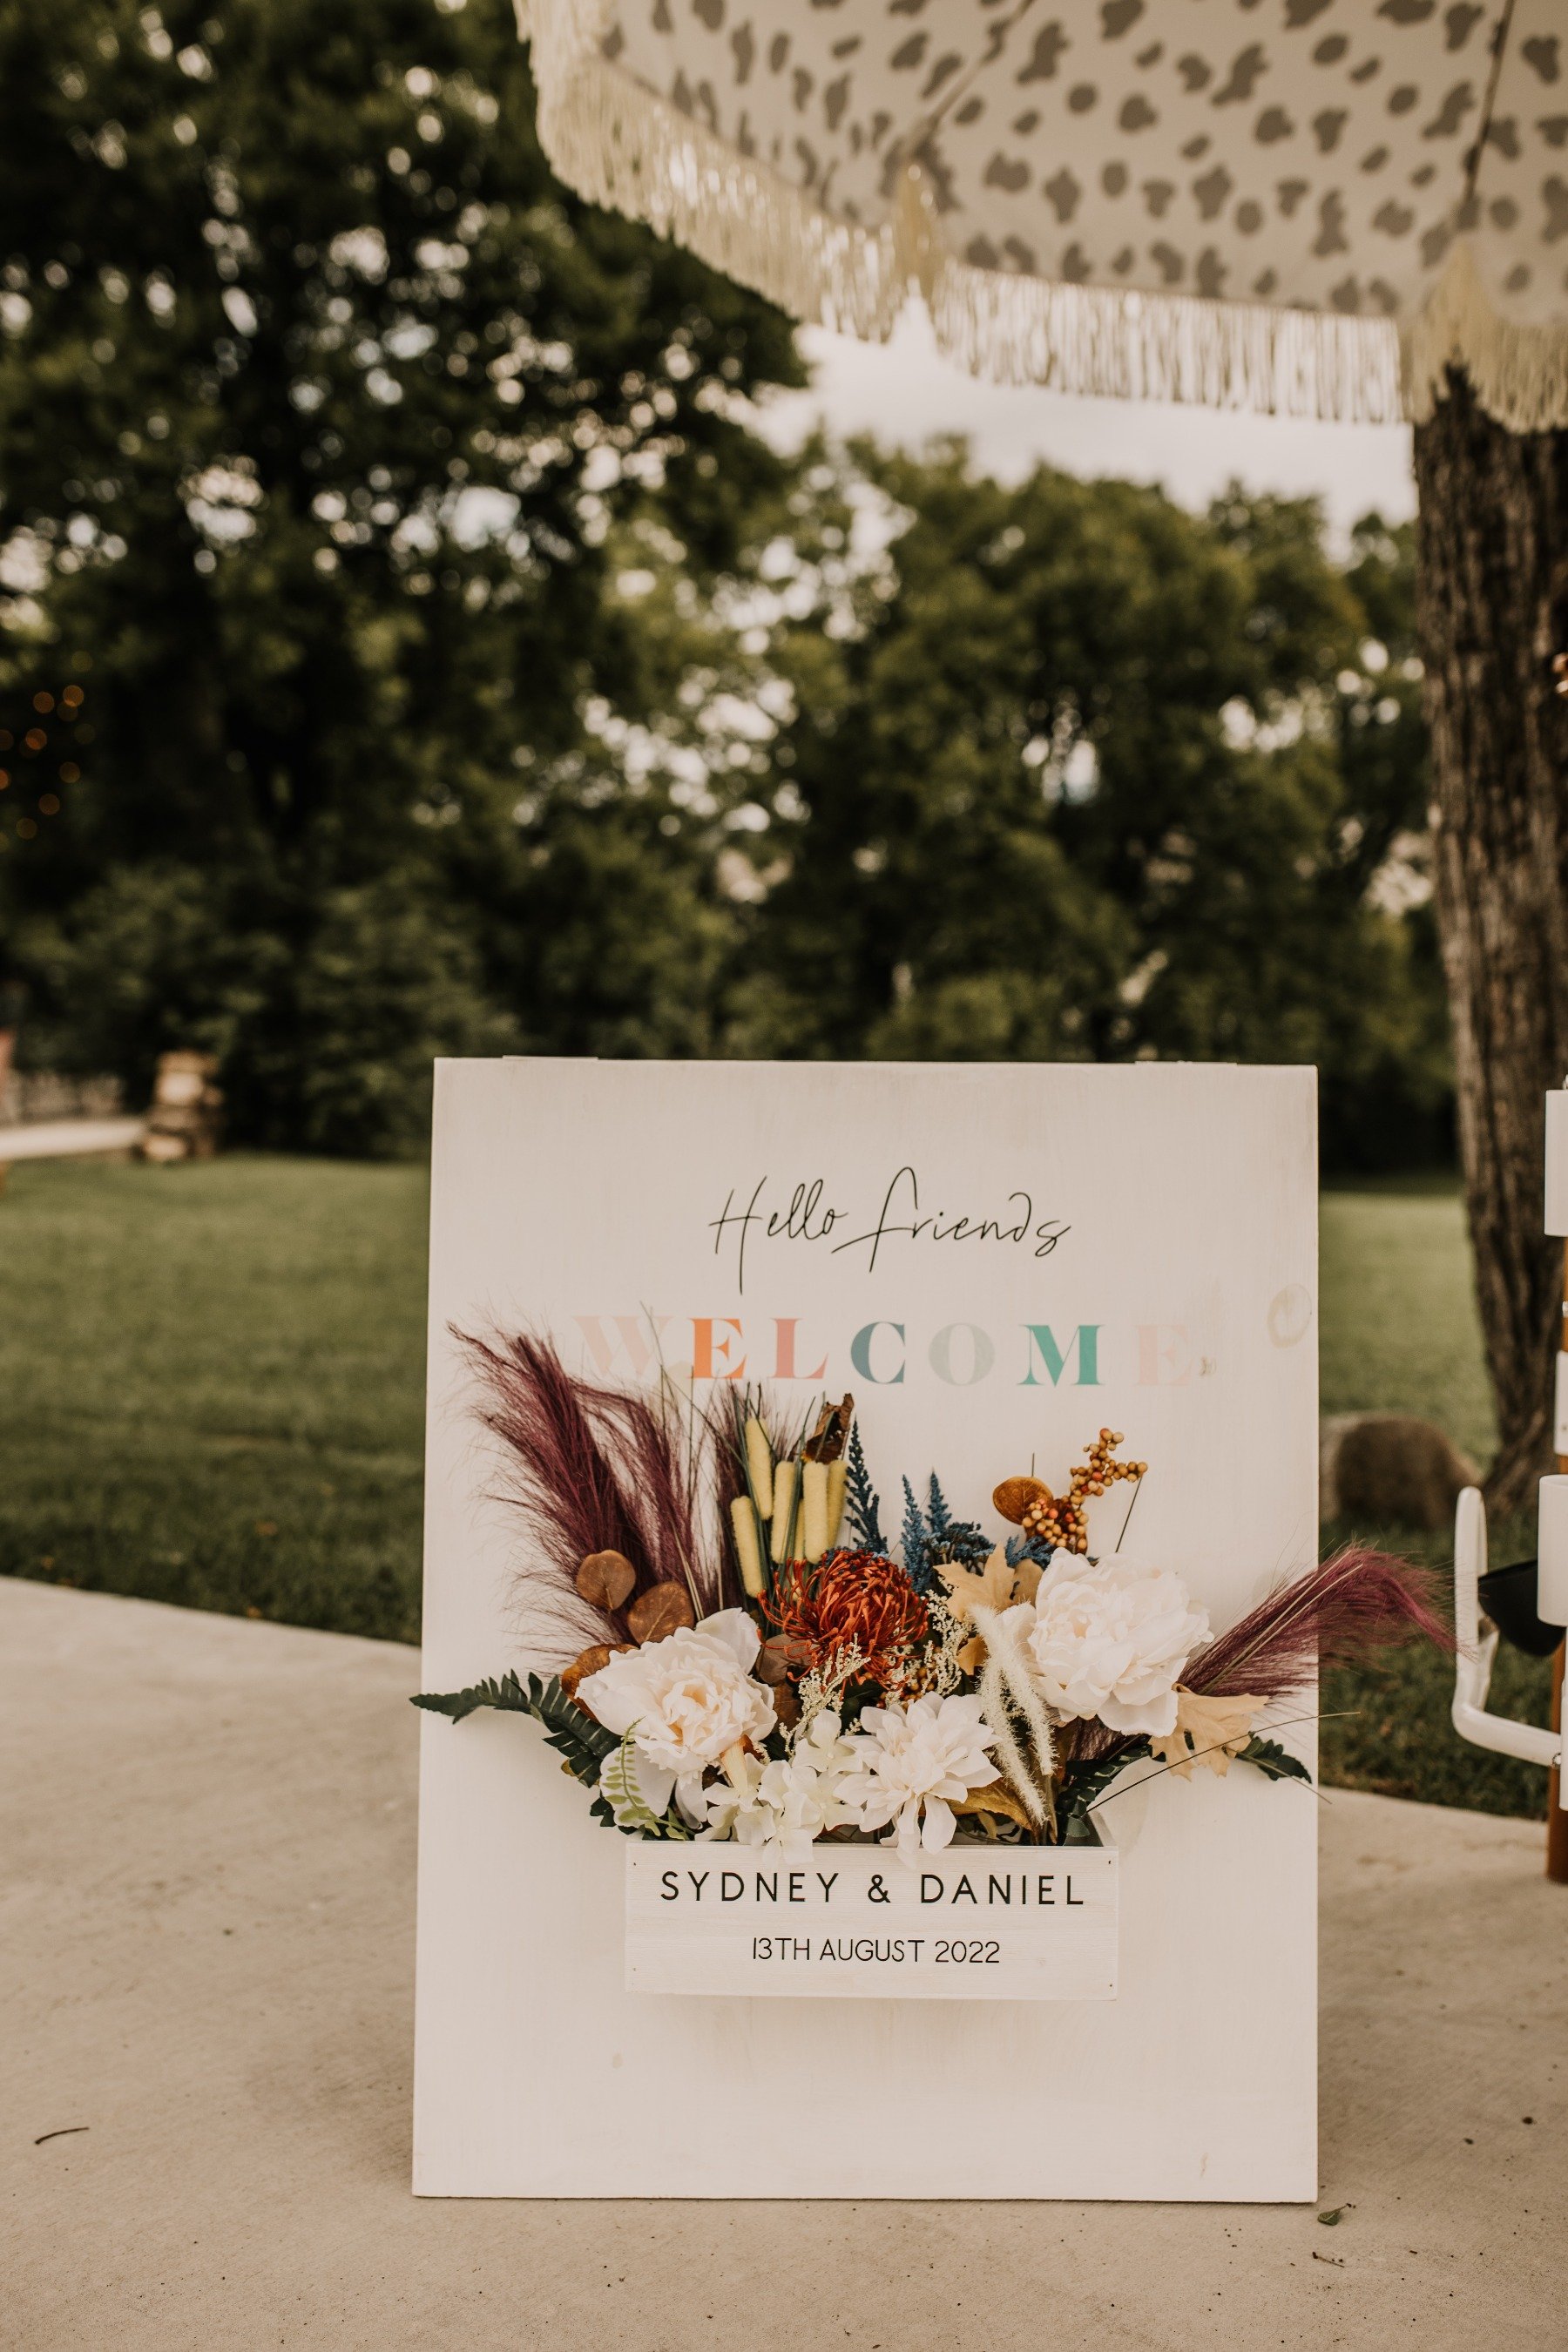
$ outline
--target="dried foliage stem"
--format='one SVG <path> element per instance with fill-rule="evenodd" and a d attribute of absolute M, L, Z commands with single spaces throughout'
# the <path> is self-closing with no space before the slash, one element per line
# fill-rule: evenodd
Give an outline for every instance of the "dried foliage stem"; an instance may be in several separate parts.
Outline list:
<path fill-rule="evenodd" d="M 1053 1763 L 1053 1744 L 1049 1721 L 1034 1686 L 1028 1666 L 1001 1612 L 982 1603 L 971 1604 L 971 1617 L 986 1647 L 981 1683 L 981 1698 L 987 1724 L 996 1735 L 998 1754 L 1005 1774 L 1037 1827 L 1047 1823 L 1054 1832 L 1054 1807 L 1049 1791 Z M 1011 1712 L 1014 1708 L 1021 1715 L 1028 1729 L 1033 1758 L 1026 1755 L 1012 1727 Z"/>

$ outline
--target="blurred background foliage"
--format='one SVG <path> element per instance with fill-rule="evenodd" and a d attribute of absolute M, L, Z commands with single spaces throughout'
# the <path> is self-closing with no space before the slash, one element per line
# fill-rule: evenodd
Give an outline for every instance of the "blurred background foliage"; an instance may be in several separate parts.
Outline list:
<path fill-rule="evenodd" d="M 778 455 L 758 429 L 756 403 L 804 373 L 785 320 L 640 228 L 585 207 L 553 182 L 531 137 L 531 90 L 506 0 L 0 0 L 0 974 L 26 989 L 26 1061 L 121 1076 L 135 1100 L 165 1047 L 216 1051 L 238 1139 L 392 1157 L 423 1141 L 435 1052 L 1316 1060 L 1328 1166 L 1351 1171 L 1442 1159 L 1450 1145 L 1446 1019 L 1426 899 L 1426 803 L 1408 532 L 1371 518 L 1336 551 L 1314 505 L 1236 492 L 1196 517 L 1154 490 L 1038 471 L 1012 487 L 978 478 L 959 444 L 897 457 L 867 443 Z"/>

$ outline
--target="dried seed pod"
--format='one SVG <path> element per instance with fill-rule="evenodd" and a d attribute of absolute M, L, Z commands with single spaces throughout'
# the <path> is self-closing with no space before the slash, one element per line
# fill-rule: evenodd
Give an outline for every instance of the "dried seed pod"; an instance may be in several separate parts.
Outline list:
<path fill-rule="evenodd" d="M 743 1590 L 751 1598 L 760 1598 L 766 1590 L 766 1576 L 763 1559 L 757 1514 L 749 1496 L 742 1495 L 735 1497 L 731 1504 L 731 1525 Z"/>
<path fill-rule="evenodd" d="M 847 1393 L 840 1405 L 824 1404 L 811 1435 L 802 1446 L 802 1456 L 807 1460 L 825 1464 L 839 1458 L 847 1444 L 853 1410 L 853 1398 Z"/>
<path fill-rule="evenodd" d="M 1047 1504 L 1052 1500 L 1050 1491 L 1042 1481 L 1032 1477 L 1016 1476 L 1005 1480 L 993 1491 L 993 1507 L 1002 1517 L 1015 1524 L 1021 1524 L 1032 1507 Z"/>
<path fill-rule="evenodd" d="M 748 1417 L 744 1426 L 744 1449 L 749 1477 L 757 1515 L 764 1523 L 771 1518 L 773 1506 L 773 1457 L 766 1433 L 760 1420 L 753 1414 Z"/>
<path fill-rule="evenodd" d="M 795 1553 L 813 1564 L 821 1559 L 828 1545 L 828 1466 L 824 1461 L 808 1459 L 802 1465 L 800 1523 L 795 1540 Z"/>
<path fill-rule="evenodd" d="M 578 1699 L 578 1689 L 582 1681 L 608 1664 L 612 1657 L 630 1650 L 635 1644 L 622 1643 L 608 1645 L 601 1643 L 589 1646 L 559 1676 L 562 1689 L 567 1696 L 585 1706 L 585 1703 Z"/>
<path fill-rule="evenodd" d="M 795 1535 L 797 1465 L 793 1461 L 779 1462 L 775 1468 L 770 1549 L 773 1560 L 778 1564 L 799 1554 L 785 1549 Z"/>
<path fill-rule="evenodd" d="M 827 1502 L 827 1528 L 826 1548 L 830 1549 L 837 1546 L 842 1527 L 847 1499 L 847 1462 L 841 1456 L 828 1465 Z"/>
<path fill-rule="evenodd" d="M 810 1654 L 806 1645 L 788 1635 L 778 1633 L 771 1636 L 762 1646 L 753 1670 L 758 1679 L 773 1687 L 782 1685 L 793 1675 L 802 1672 L 810 1663 Z"/>
<path fill-rule="evenodd" d="M 793 1685 L 786 1683 L 777 1687 L 773 1694 L 776 1718 L 782 1728 L 789 1729 L 799 1720 L 800 1706 L 798 1696 Z"/>
<path fill-rule="evenodd" d="M 607 1665 L 613 1654 L 608 1645 L 600 1643 L 588 1646 L 562 1672 L 560 1678 L 561 1687 L 567 1696 L 575 1699 L 578 1686 L 583 1679 Z"/>
<path fill-rule="evenodd" d="M 685 1586 L 668 1580 L 654 1585 L 638 1596 L 626 1613 L 627 1627 L 638 1643 L 646 1645 L 695 1624 L 695 1612 Z"/>
<path fill-rule="evenodd" d="M 621 1609 L 635 1589 L 636 1572 L 630 1561 L 616 1549 L 605 1549 L 585 1556 L 575 1575 L 576 1589 L 584 1601 L 612 1614 Z"/>

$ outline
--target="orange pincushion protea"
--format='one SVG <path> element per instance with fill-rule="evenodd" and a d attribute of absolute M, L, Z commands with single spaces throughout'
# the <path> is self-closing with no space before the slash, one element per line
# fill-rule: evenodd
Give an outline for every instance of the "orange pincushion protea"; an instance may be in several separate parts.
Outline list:
<path fill-rule="evenodd" d="M 763 1606 L 781 1634 L 799 1645 L 803 1665 L 818 1669 L 857 1643 L 868 1678 L 881 1682 L 896 1656 L 929 1635 L 931 1617 L 926 1604 L 899 1564 L 875 1551 L 836 1551 L 817 1566 L 797 1561 L 780 1572 Z"/>

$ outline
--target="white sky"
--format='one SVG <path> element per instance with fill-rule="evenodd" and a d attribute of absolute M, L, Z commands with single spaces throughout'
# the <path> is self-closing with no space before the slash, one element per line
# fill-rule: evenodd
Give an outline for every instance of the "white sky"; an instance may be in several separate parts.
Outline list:
<path fill-rule="evenodd" d="M 1035 387 L 1001 386 L 974 380 L 939 356 L 924 312 L 907 311 L 889 344 L 866 344 L 812 327 L 801 331 L 801 345 L 815 369 L 810 391 L 773 396 L 763 413 L 763 429 L 781 446 L 795 446 L 819 415 L 837 435 L 870 431 L 884 442 L 915 448 L 934 433 L 967 433 L 981 469 L 1014 480 L 1042 460 L 1081 478 L 1110 476 L 1161 483 L 1182 504 L 1199 509 L 1237 476 L 1248 488 L 1321 497 L 1336 539 L 1373 506 L 1391 520 L 1409 516 L 1415 507 L 1408 427 L 1316 423 L 1164 404 L 1070 397 Z"/>

